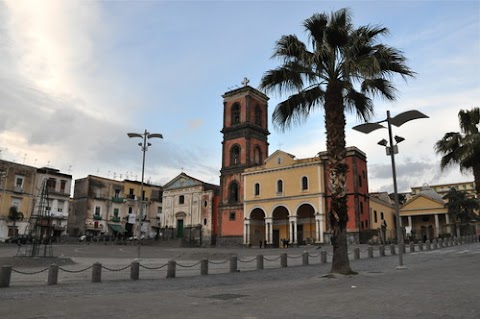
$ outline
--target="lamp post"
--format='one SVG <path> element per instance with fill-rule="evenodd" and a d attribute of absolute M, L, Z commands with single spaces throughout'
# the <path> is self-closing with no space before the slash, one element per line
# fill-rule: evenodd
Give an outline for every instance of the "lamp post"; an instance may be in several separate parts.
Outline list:
<path fill-rule="evenodd" d="M 144 192 L 143 190 L 144 186 L 144 181 L 145 159 L 145 154 L 151 144 L 146 141 L 152 138 L 159 138 L 163 139 L 162 134 L 156 133 L 149 133 L 146 129 L 145 132 L 141 134 L 139 133 L 127 133 L 129 138 L 142 138 L 144 142 L 137 143 L 141 148 L 143 154 L 142 159 L 141 187 L 141 196 L 139 217 L 138 232 L 138 258 L 140 258 L 140 253 L 141 239 L 142 241 L 141 235 L 141 231 L 143 218 Z"/>
<path fill-rule="evenodd" d="M 399 264 L 395 269 L 407 269 L 403 264 L 403 245 L 404 247 L 403 237 L 400 224 L 401 220 L 399 212 L 399 206 L 395 159 L 395 154 L 398 153 L 398 148 L 397 144 L 403 141 L 404 138 L 397 136 L 393 137 L 392 130 L 392 124 L 398 127 L 411 120 L 423 118 L 428 118 L 428 116 L 416 110 L 407 111 L 399 114 L 392 118 L 388 109 L 387 112 L 387 118 L 381 121 L 361 124 L 353 127 L 353 129 L 361 132 L 367 134 L 373 131 L 385 127 L 379 123 L 387 122 L 387 126 L 389 135 L 389 141 L 382 139 L 378 144 L 386 147 L 386 152 L 391 158 L 392 171 L 394 191 L 394 198 L 396 218 L 396 228 L 399 251 L 398 255 L 399 257 Z M 395 139 L 396 144 L 392 144 L 394 139 Z"/>

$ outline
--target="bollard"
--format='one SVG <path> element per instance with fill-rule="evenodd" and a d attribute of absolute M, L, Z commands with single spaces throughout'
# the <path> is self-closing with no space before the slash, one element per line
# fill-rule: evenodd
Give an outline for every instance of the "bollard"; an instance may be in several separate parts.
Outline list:
<path fill-rule="evenodd" d="M 256 264 L 257 270 L 263 270 L 264 268 L 264 259 L 263 255 L 257 255 L 256 260 Z"/>
<path fill-rule="evenodd" d="M 238 271 L 237 264 L 237 256 L 236 258 L 235 256 L 230 258 L 230 270 L 231 274 L 232 272 L 236 272 Z"/>
<path fill-rule="evenodd" d="M 102 264 L 97 262 L 98 263 L 94 263 L 92 267 L 92 282 L 94 283 L 101 282 L 101 276 L 102 268 Z"/>
<path fill-rule="evenodd" d="M 208 259 L 202 259 L 200 263 L 201 276 L 202 275 L 208 275 Z"/>
<path fill-rule="evenodd" d="M 320 255 L 321 257 L 321 263 L 327 263 L 327 251 L 321 251 Z"/>
<path fill-rule="evenodd" d="M 423 248 L 423 243 L 424 242 L 420 241 L 418 243 L 419 250 L 422 251 L 423 251 L 424 247 Z"/>
<path fill-rule="evenodd" d="M 130 279 L 133 280 L 138 280 L 139 278 L 139 265 L 140 265 L 138 261 L 135 261 L 131 263 L 130 275 Z"/>
<path fill-rule="evenodd" d="M 281 265 L 279 265 L 283 268 L 287 267 L 287 255 L 288 254 L 284 253 L 280 255 L 281 259 Z"/>
<path fill-rule="evenodd" d="M 406 247 L 405 243 L 401 243 L 403 244 L 400 244 L 399 249 L 402 249 L 403 254 L 406 254 Z"/>
<path fill-rule="evenodd" d="M 384 247 L 383 245 L 379 247 L 379 252 L 380 256 L 385 256 L 385 245 Z"/>
<path fill-rule="evenodd" d="M 425 243 L 426 247 L 426 250 L 431 250 L 431 245 L 429 240 L 428 239 Z"/>
<path fill-rule="evenodd" d="M 309 256 L 308 252 L 304 252 L 302 255 L 302 265 L 304 266 L 309 265 Z"/>
<path fill-rule="evenodd" d="M 359 248 L 355 248 L 353 252 L 354 252 L 354 260 L 356 260 L 360 259 L 360 250 Z"/>
<path fill-rule="evenodd" d="M 47 285 L 56 285 L 58 282 L 58 272 L 59 268 L 58 265 L 54 264 L 51 264 L 49 268 L 47 281 Z"/>
<path fill-rule="evenodd" d="M 12 266 L 5 265 L 0 268 L 0 288 L 9 287 L 10 283 L 12 268 Z"/>
<path fill-rule="evenodd" d="M 410 242 L 410 251 L 411 253 L 415 252 L 415 246 L 414 242 Z"/>
<path fill-rule="evenodd" d="M 370 246 L 369 248 L 368 246 L 368 258 L 374 258 L 373 249 L 374 248 Z"/>
<path fill-rule="evenodd" d="M 390 247 L 390 251 L 391 255 L 395 255 L 396 253 L 395 249 L 395 245 L 393 244 L 391 244 Z"/>
<path fill-rule="evenodd" d="M 176 264 L 175 260 L 169 260 L 167 266 L 167 273 L 166 278 L 175 278 L 176 276 Z"/>
<path fill-rule="evenodd" d="M 433 249 L 437 249 L 438 248 L 437 243 L 438 242 L 434 239 L 432 242 L 433 246 Z"/>

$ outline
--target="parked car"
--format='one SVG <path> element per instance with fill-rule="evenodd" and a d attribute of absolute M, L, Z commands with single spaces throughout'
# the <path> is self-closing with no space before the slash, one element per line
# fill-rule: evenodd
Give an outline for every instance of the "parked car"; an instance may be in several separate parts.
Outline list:
<path fill-rule="evenodd" d="M 31 237 L 27 235 L 17 235 L 19 236 L 10 237 L 5 240 L 5 243 L 12 243 L 23 244 L 30 243 L 31 241 Z"/>

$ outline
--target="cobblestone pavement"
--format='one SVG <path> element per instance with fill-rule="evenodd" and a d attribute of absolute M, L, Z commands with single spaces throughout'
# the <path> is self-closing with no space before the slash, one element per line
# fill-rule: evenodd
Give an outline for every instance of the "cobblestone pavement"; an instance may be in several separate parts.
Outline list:
<path fill-rule="evenodd" d="M 308 266 L 294 266 L 293 259 L 288 259 L 288 267 L 232 273 L 213 274 L 208 276 L 190 275 L 167 280 L 162 276 L 151 278 L 141 276 L 139 281 L 109 278 L 100 283 L 92 283 L 88 281 L 64 281 L 54 286 L 46 286 L 44 277 L 43 282 L 25 282 L 0 289 L 0 318 L 25 318 L 32 319 L 49 318 L 200 318 L 241 318 L 245 319 L 262 318 L 456 318 L 480 318 L 480 306 L 478 299 L 480 287 L 479 267 L 480 263 L 480 243 L 473 243 L 439 249 L 405 254 L 404 260 L 407 270 L 395 270 L 399 259 L 395 256 L 368 258 L 363 257 L 359 260 L 351 260 L 351 266 L 359 275 L 327 277 L 331 264 L 314 263 Z M 218 254 L 234 254 L 240 259 L 258 255 L 258 250 L 241 249 L 240 253 L 215 249 L 203 255 Z M 288 251 L 288 255 L 300 255 L 304 250 L 296 248 L 285 250 L 262 250 L 262 254 L 273 256 Z M 125 263 L 129 258 L 102 257 L 100 261 L 113 267 Z M 75 266 L 86 265 L 99 257 L 90 256 L 86 257 L 71 257 L 82 260 Z M 145 248 L 146 257 L 142 262 L 158 263 L 160 258 L 149 254 Z M 185 259 L 181 262 L 185 264 L 192 258 L 183 252 Z M 0 257 L 4 253 L 0 247 Z M 172 256 L 162 258 L 167 261 Z"/>

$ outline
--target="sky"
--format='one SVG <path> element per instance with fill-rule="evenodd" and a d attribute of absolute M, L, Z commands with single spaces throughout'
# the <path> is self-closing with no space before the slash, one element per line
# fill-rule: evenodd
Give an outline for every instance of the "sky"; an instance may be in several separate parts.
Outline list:
<path fill-rule="evenodd" d="M 276 41 L 283 35 L 294 34 L 304 41 L 308 38 L 302 26 L 303 21 L 319 11 L 328 13 L 343 8 L 351 9 L 354 25 L 384 25 L 390 33 L 380 41 L 404 52 L 409 67 L 418 74 L 412 79 L 393 78 L 398 91 L 396 102 L 375 99 L 375 115 L 370 121 L 386 120 L 386 111 L 390 110 L 392 116 L 413 109 L 419 110 L 430 118 L 410 121 L 392 132 L 404 138 L 395 157 L 399 192 L 418 186 L 473 181 L 473 174 L 461 174 L 458 167 L 440 170 L 440 155 L 435 154 L 434 145 L 447 132 L 459 132 L 458 111 L 480 106 L 480 2 L 476 1 L 77 1 L 0 1 L 0 159 L 38 167 L 50 166 L 79 179 L 91 174 L 108 178 L 141 180 L 142 150 L 137 144 L 142 140 L 128 138 L 127 132 L 161 133 L 164 139 L 152 139 L 146 155 L 145 182 L 163 185 L 182 172 L 208 183 L 219 184 L 222 152 L 223 94 L 242 85 L 242 80 L 247 76 L 250 86 L 257 88 L 264 73 L 282 62 L 271 58 Z M 324 115 L 321 108 L 300 125 L 284 132 L 277 130 L 271 122 L 271 115 L 276 105 L 287 96 L 269 94 L 269 154 L 279 149 L 301 158 L 311 157 L 326 149 Z M 388 137 L 388 130 L 378 130 L 366 135 L 351 129 L 361 123 L 354 114 L 348 114 L 346 129 L 347 146 L 355 146 L 367 154 L 370 192 L 393 191 L 391 160 L 377 141 Z"/>

